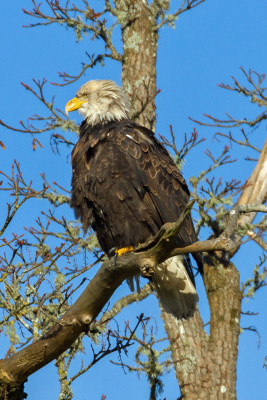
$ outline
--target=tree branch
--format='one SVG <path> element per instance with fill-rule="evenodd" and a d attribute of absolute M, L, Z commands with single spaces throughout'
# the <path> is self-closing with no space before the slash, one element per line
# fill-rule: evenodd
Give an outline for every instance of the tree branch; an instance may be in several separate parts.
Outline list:
<path fill-rule="evenodd" d="M 171 2 L 169 1 L 163 3 L 162 1 L 162 4 L 164 4 L 163 8 L 162 5 L 160 8 L 159 15 L 161 18 L 161 22 L 156 26 L 155 30 L 159 30 L 161 28 L 166 24 L 169 25 L 174 26 L 175 19 L 176 21 L 178 17 L 178 16 L 185 12 L 194 8 L 207 0 L 183 0 L 181 5 L 177 11 L 176 11 L 172 14 L 166 14 L 167 4 Z M 155 0 L 153 6 L 157 6 L 161 3 Z"/>
<path fill-rule="evenodd" d="M 30 375 L 54 359 L 67 349 L 77 338 L 83 332 L 87 332 L 89 326 L 95 319 L 118 286 L 128 277 L 142 272 L 145 276 L 148 266 L 150 272 L 157 265 L 172 256 L 179 254 L 186 254 L 190 252 L 195 252 L 221 250 L 228 250 L 231 235 L 235 229 L 239 214 L 250 212 L 267 212 L 267 206 L 259 205 L 243 205 L 235 207 L 230 213 L 228 225 L 222 235 L 217 239 L 189 244 L 180 248 L 175 248 L 175 239 L 180 226 L 193 205 L 193 201 L 191 201 L 183 214 L 175 224 L 165 224 L 157 235 L 147 243 L 140 246 L 134 251 L 118 258 L 115 265 L 113 258 L 103 263 L 100 269 L 79 298 L 69 309 L 65 315 L 41 338 L 12 356 L 2 361 L 0 365 L 0 380 L 6 384 L 17 385 L 21 383 Z"/>

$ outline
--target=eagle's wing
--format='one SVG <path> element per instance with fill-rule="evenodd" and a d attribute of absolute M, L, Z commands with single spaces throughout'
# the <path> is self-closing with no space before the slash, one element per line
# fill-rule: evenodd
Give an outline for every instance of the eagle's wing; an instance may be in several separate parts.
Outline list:
<path fill-rule="evenodd" d="M 147 129 L 136 125 L 130 124 L 124 126 L 115 137 L 117 147 L 127 161 L 130 170 L 134 171 L 134 176 L 131 177 L 131 184 L 140 195 L 142 202 L 147 208 L 151 217 L 155 222 L 158 230 L 161 225 L 167 222 L 175 222 L 183 211 L 189 200 L 190 194 L 184 179 L 170 155 L 155 137 L 153 133 Z M 180 243 L 186 243 L 196 241 L 195 231 L 190 217 L 188 217 L 182 226 L 178 236 Z"/>

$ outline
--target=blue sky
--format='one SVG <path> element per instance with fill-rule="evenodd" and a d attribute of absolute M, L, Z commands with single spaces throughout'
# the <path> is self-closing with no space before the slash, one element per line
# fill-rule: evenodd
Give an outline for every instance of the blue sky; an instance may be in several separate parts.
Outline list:
<path fill-rule="evenodd" d="M 184 132 L 190 133 L 196 125 L 187 118 L 201 119 L 204 112 L 223 119 L 226 112 L 237 118 L 253 118 L 260 110 L 241 96 L 221 89 L 216 85 L 221 82 L 231 83 L 231 75 L 244 82 L 240 67 L 263 73 L 267 71 L 266 47 L 267 43 L 266 2 L 262 0 L 252 2 L 248 0 L 215 0 L 207 2 L 179 18 L 174 29 L 164 27 L 160 33 L 158 56 L 158 87 L 161 91 L 157 98 L 157 132 L 168 136 L 169 124 L 173 125 L 178 147 L 182 142 Z M 2 3 L 1 42 L 0 78 L 1 82 L 0 118 L 8 124 L 19 127 L 19 121 L 33 114 L 46 114 L 46 110 L 21 86 L 20 81 L 31 85 L 33 77 L 41 80 L 44 76 L 49 82 L 57 81 L 57 72 L 79 73 L 81 62 L 86 61 L 85 50 L 90 54 L 102 51 L 101 43 L 86 39 L 77 43 L 72 32 L 58 26 L 54 26 L 26 29 L 21 26 L 35 22 L 20 9 L 31 9 L 31 0 L 14 0 Z M 0 138 L 6 146 L 6 151 L 0 149 L 1 169 L 9 173 L 11 161 L 15 158 L 20 161 L 23 172 L 28 179 L 33 179 L 36 186 L 41 185 L 40 173 L 45 171 L 48 180 L 55 180 L 63 186 L 69 187 L 71 173 L 68 150 L 59 156 L 51 152 L 48 136 L 39 137 L 44 147 L 33 152 L 31 146 L 32 138 L 0 128 Z M 266 290 L 263 289 L 254 300 L 250 300 L 245 308 L 260 313 L 258 317 L 242 318 L 242 326 L 255 325 L 261 336 L 261 346 L 258 347 L 258 337 L 249 331 L 240 335 L 240 353 L 238 363 L 238 399 L 247 400 L 252 398 L 263 399 L 266 391 L 266 371 L 263 366 L 267 346 L 266 335 Z M 104 392 L 109 400 L 148 398 L 148 386 L 143 376 L 140 380 L 133 374 L 124 375 L 118 367 L 112 366 L 107 359 L 78 381 L 73 387 L 76 399 L 100 398 Z M 108 78 L 120 82 L 120 65 L 108 61 L 105 68 L 99 67 L 89 72 L 75 84 L 61 88 L 48 85 L 46 91 L 48 97 L 54 95 L 57 106 L 63 109 L 66 103 L 83 83 L 90 79 Z M 214 134 L 218 129 L 197 126 L 200 136 L 207 140 L 187 158 L 183 173 L 186 179 L 207 167 L 209 163 L 203 152 L 209 147 L 216 155 L 220 153 L 222 144 L 214 141 Z M 57 398 L 57 387 L 54 369 L 53 363 L 30 378 L 26 389 L 31 399 Z M 234 146 L 232 151 L 237 151 L 238 163 L 222 169 L 223 179 L 229 180 L 233 177 L 244 180 L 248 178 L 254 167 L 253 163 L 244 161 L 248 150 Z M 247 244 L 237 255 L 234 260 L 239 268 L 243 282 L 249 277 L 256 262 L 258 253 L 253 245 Z M 15 224 L 10 226 L 10 231 L 21 230 L 30 219 L 34 222 L 41 209 L 31 204 L 20 213 Z M 131 308 L 121 315 L 121 321 L 127 320 L 130 312 L 134 316 L 157 307 L 151 298 Z M 178 395 L 174 373 L 166 375 L 164 396 L 169 400 L 175 400 Z M 266 138 L 266 125 L 262 124 L 259 130 L 248 132 L 259 149 Z M 203 292 L 200 287 L 201 307 L 205 321 L 208 317 Z M 128 290 L 126 285 L 119 289 L 114 299 L 126 294 Z M 96 0 L 89 3 L 97 10 L 102 4 Z M 157 309 L 154 314 L 162 330 Z M 70 117 L 80 121 L 77 113 Z M 70 134 L 70 139 L 75 140 L 75 134 Z"/>

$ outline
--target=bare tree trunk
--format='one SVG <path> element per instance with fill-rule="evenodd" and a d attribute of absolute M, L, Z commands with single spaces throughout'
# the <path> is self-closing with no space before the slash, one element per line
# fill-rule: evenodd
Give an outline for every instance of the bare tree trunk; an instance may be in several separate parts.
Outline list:
<path fill-rule="evenodd" d="M 115 1 L 117 12 L 117 16 L 121 23 L 122 29 L 123 48 L 124 52 L 122 66 L 122 85 L 132 102 L 133 117 L 142 125 L 150 129 L 154 130 L 156 121 L 155 103 L 156 89 L 156 65 L 158 38 L 156 18 L 152 14 L 151 9 L 143 0 L 127 0 L 123 1 Z"/>
<path fill-rule="evenodd" d="M 239 287 L 239 273 L 232 263 L 223 264 L 213 257 L 206 257 L 204 271 L 204 281 L 209 302 L 211 315 L 210 324 L 210 334 L 208 335 L 203 328 L 203 322 L 198 311 L 194 313 L 194 317 L 187 320 L 176 320 L 172 315 L 162 312 L 162 316 L 171 345 L 173 362 L 183 399 L 198 400 L 236 399 L 236 364 L 238 351 L 239 325 L 241 306 L 241 295 Z"/>
<path fill-rule="evenodd" d="M 211 363 L 208 367 L 210 368 L 209 372 L 211 383 L 211 399 L 236 399 L 236 367 L 238 352 L 238 345 L 240 330 L 241 296 L 239 276 L 239 272 L 233 264 L 229 262 L 222 262 L 215 256 L 205 258 L 205 269 L 204 282 L 210 306 L 210 327 L 209 350 Z"/>

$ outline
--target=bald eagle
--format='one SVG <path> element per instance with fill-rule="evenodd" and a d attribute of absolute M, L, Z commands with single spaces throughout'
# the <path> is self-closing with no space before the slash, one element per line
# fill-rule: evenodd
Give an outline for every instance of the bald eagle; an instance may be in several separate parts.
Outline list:
<path fill-rule="evenodd" d="M 156 234 L 164 223 L 176 221 L 188 202 L 190 194 L 184 179 L 167 151 L 156 138 L 153 132 L 129 119 L 129 102 L 124 91 L 111 80 L 92 80 L 83 85 L 78 91 L 75 97 L 66 104 L 66 112 L 78 110 L 84 119 L 80 127 L 79 139 L 72 152 L 72 190 L 71 205 L 74 209 L 76 218 L 80 218 L 85 232 L 90 226 L 95 230 L 100 246 L 108 256 L 112 249 L 131 249 Z M 178 318 L 187 317 L 193 313 L 198 299 L 195 287 L 191 264 L 188 257 L 174 256 L 158 266 L 152 279 L 161 304 L 164 309 Z M 196 236 L 190 216 L 183 222 L 177 238 L 177 245 L 196 241 Z M 199 268 L 202 261 L 197 257 Z"/>

